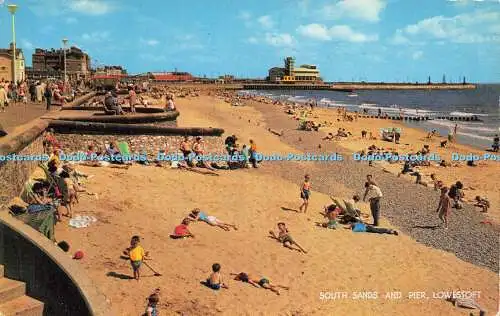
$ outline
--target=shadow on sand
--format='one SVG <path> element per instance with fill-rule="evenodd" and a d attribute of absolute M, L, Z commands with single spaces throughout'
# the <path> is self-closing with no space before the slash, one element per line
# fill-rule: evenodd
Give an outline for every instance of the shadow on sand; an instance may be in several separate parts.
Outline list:
<path fill-rule="evenodd" d="M 134 278 L 128 275 L 118 273 L 114 272 L 109 272 L 105 275 L 109 277 L 119 278 L 117 279 L 127 280 L 134 279 Z"/>
<path fill-rule="evenodd" d="M 440 226 L 438 225 L 426 225 L 420 226 L 422 225 L 415 225 L 417 226 L 413 226 L 413 228 L 426 229 L 434 230 L 440 228 Z"/>

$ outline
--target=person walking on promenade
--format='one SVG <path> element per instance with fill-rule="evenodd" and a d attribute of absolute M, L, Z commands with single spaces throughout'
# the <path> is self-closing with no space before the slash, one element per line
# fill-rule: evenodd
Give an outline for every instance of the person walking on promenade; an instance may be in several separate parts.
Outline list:
<path fill-rule="evenodd" d="M 379 222 L 380 212 L 380 201 L 383 195 L 382 192 L 379 187 L 374 184 L 369 184 L 371 183 L 367 182 L 365 184 L 366 192 L 364 196 L 369 195 L 370 208 L 373 219 L 373 226 L 378 226 Z"/>
<path fill-rule="evenodd" d="M 44 97 L 45 97 L 47 106 L 46 105 L 46 110 L 49 111 L 51 106 L 52 100 L 52 90 L 50 86 L 48 85 L 45 90 Z"/>
<path fill-rule="evenodd" d="M 3 85 L 0 85 L 0 112 L 5 112 L 5 107 L 7 103 L 8 105 L 8 96 Z"/>
<path fill-rule="evenodd" d="M 29 86 L 29 89 L 30 99 L 33 104 L 36 100 L 36 87 L 35 82 L 31 82 Z"/>

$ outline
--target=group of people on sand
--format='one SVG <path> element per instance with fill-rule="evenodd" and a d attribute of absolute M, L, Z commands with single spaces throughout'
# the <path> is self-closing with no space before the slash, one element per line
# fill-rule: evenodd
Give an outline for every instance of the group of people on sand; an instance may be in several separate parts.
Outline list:
<path fill-rule="evenodd" d="M 54 207 L 56 220 L 61 222 L 61 216 L 73 217 L 72 207 L 79 202 L 79 193 L 85 193 L 91 195 L 96 195 L 87 191 L 83 184 L 83 180 L 92 177 L 74 168 L 73 165 L 61 161 L 60 156 L 62 152 L 62 145 L 55 137 L 53 130 L 49 130 L 43 133 L 43 142 L 44 151 L 48 157 L 48 161 L 40 163 L 39 166 L 44 173 L 44 177 L 28 180 L 25 186 L 25 190 L 21 195 L 24 201 L 30 205 L 50 205 Z M 59 212 L 61 206 L 67 209 L 65 213 Z"/>
<path fill-rule="evenodd" d="M 254 140 L 252 139 L 249 140 L 249 145 L 243 144 L 240 148 L 240 144 L 237 142 L 238 138 L 234 134 L 229 136 L 225 140 L 225 147 L 226 151 L 230 157 L 242 156 L 243 160 L 241 161 L 242 167 L 247 168 L 251 165 L 254 168 L 258 168 L 257 146 Z"/>

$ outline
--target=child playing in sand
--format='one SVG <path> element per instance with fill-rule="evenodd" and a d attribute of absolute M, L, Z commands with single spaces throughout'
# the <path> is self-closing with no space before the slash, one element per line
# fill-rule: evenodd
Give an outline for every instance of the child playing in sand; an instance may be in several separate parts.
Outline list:
<path fill-rule="evenodd" d="M 490 202 L 489 201 L 486 197 L 476 196 L 475 198 L 476 204 L 475 202 L 474 206 L 482 208 L 482 212 L 487 213 L 490 206 Z"/>
<path fill-rule="evenodd" d="M 448 189 L 447 187 L 443 187 L 442 189 L 441 187 L 441 194 L 438 206 L 436 211 L 438 214 L 439 218 L 442 222 L 444 224 L 444 228 L 448 230 L 448 217 L 451 209 L 452 203 L 452 201 L 448 194 Z"/>
<path fill-rule="evenodd" d="M 131 243 L 130 247 L 126 250 L 130 260 L 134 275 L 134 277 L 138 282 L 140 278 L 140 269 L 142 262 L 146 257 L 147 259 L 148 254 L 149 253 L 145 252 L 142 246 L 140 246 L 140 237 L 138 236 L 133 236 L 131 239 Z"/>
<path fill-rule="evenodd" d="M 440 190 L 443 186 L 444 185 L 442 181 L 437 179 L 437 177 L 434 173 L 430 175 L 430 177 L 433 182 L 434 189 L 435 191 Z"/>
<path fill-rule="evenodd" d="M 157 293 L 152 293 L 148 298 L 148 304 L 146 310 L 145 316 L 158 316 L 158 313 L 157 306 L 159 302 L 159 294 Z"/>
<path fill-rule="evenodd" d="M 281 222 L 277 224 L 279 232 L 277 236 L 274 232 L 273 230 L 269 231 L 270 235 L 274 238 L 279 241 L 286 247 L 290 249 L 295 250 L 292 246 L 294 245 L 298 247 L 300 251 L 304 252 L 302 253 L 307 253 L 290 235 L 285 223 Z"/>
<path fill-rule="evenodd" d="M 228 231 L 232 228 L 236 230 L 238 229 L 235 225 L 226 223 L 218 219 L 214 216 L 208 215 L 201 211 L 199 208 L 194 208 L 189 216 L 195 220 L 202 221 L 207 223 L 212 226 L 216 226 Z"/>
<path fill-rule="evenodd" d="M 224 288 L 228 289 L 228 286 L 224 283 L 223 278 L 220 272 L 221 267 L 219 263 L 214 263 L 212 266 L 212 270 L 213 272 L 207 280 L 206 283 L 207 286 L 214 290 L 219 290 L 220 288 Z"/>
<path fill-rule="evenodd" d="M 332 229 L 336 229 L 338 225 L 337 220 L 337 214 L 338 216 L 337 210 L 334 206 L 332 211 L 331 208 L 329 208 L 325 207 L 325 211 L 326 217 L 328 220 L 328 222 L 324 223 L 316 223 L 316 225 L 322 227 Z"/>
<path fill-rule="evenodd" d="M 181 237 L 190 237 L 194 238 L 195 236 L 189 231 L 188 226 L 190 222 L 190 219 L 188 218 L 184 218 L 180 225 L 176 226 L 174 230 L 174 236 L 178 238 Z"/>
<path fill-rule="evenodd" d="M 307 173 L 304 178 L 304 182 L 301 188 L 301 191 L 300 196 L 303 200 L 303 202 L 299 209 L 302 213 L 303 208 L 305 214 L 307 211 L 310 195 L 310 187 L 311 189 L 310 177 Z"/>
<path fill-rule="evenodd" d="M 251 284 L 252 285 L 258 288 L 261 287 L 272 291 L 278 295 L 280 295 L 278 288 L 281 288 L 287 290 L 290 288 L 282 285 L 272 284 L 269 279 L 263 277 L 261 278 L 256 278 L 244 272 L 240 272 L 242 273 L 234 274 L 236 273 L 232 273 L 230 274 L 235 276 L 234 280 L 240 281 Z"/>

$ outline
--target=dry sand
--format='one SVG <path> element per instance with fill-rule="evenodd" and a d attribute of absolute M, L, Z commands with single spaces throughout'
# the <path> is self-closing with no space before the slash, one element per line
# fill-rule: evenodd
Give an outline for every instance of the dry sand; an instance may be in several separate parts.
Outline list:
<path fill-rule="evenodd" d="M 203 315 L 219 313 L 227 315 L 468 315 L 469 311 L 456 308 L 441 299 L 408 299 L 408 291 L 425 291 L 430 298 L 433 291 L 472 290 L 481 292 L 480 301 L 493 315 L 498 305 L 498 278 L 493 272 L 459 260 L 452 254 L 426 247 L 403 235 L 356 234 L 342 228 L 335 231 L 315 227 L 313 222 L 324 220 L 318 213 L 330 200 L 324 195 L 314 191 L 308 215 L 282 211 L 280 207 L 300 205 L 298 195 L 300 179 L 293 183 L 254 169 L 220 172 L 220 177 L 211 177 L 185 171 L 138 166 L 134 166 L 127 170 L 81 167 L 82 171 L 96 176 L 87 183 L 89 190 L 99 194 L 99 201 L 83 194 L 73 213 L 97 216 L 98 222 L 87 228 L 75 229 L 67 227 L 67 219 L 57 227 L 56 239 L 69 241 L 73 252 L 81 248 L 86 254 L 81 264 L 110 300 L 114 315 L 138 315 L 144 311 L 147 295 L 159 286 L 162 290 L 161 315 L 180 313 L 187 315 Z M 256 138 L 260 152 L 286 152 L 295 151 L 266 130 L 260 113 L 251 107 L 235 108 L 209 97 L 195 99 L 178 99 L 177 104 L 180 111 L 179 126 L 207 126 L 222 127 L 229 133 L 235 133 L 246 143 L 249 138 Z M 198 283 L 208 277 L 213 262 L 221 263 L 223 275 L 229 280 L 229 273 L 244 271 L 266 277 L 277 283 L 291 286 L 281 296 L 234 281 L 229 281 L 230 289 L 214 292 Z M 197 222 L 190 228 L 197 238 L 186 240 L 172 240 L 168 238 L 174 227 L 193 207 L 199 207 L 225 221 L 237 223 L 239 231 L 226 232 Z M 121 252 L 129 243 L 131 235 L 142 235 L 142 245 L 153 257 L 149 263 L 164 275 L 157 278 L 144 266 L 141 282 L 127 279 L 132 273 L 128 261 L 120 259 Z M 304 254 L 288 250 L 266 235 L 278 221 L 285 221 L 294 236 L 310 253 Z M 343 299 L 339 300 L 320 300 L 320 293 L 330 291 L 378 291 L 378 299 L 368 300 Z M 402 291 L 403 299 L 385 300 L 385 292 Z M 383 226 L 391 226 L 385 220 Z"/>

